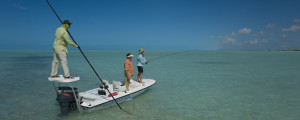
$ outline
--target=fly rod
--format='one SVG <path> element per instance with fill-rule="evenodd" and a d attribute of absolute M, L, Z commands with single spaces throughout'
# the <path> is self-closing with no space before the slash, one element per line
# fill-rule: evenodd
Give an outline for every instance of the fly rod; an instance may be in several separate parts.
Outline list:
<path fill-rule="evenodd" d="M 78 47 L 79 50 L 85 59 L 93 70 L 96 75 L 102 84 L 105 86 L 105 84 L 100 77 L 94 68 L 85 55 L 80 47 Z M 129 114 L 132 114 L 130 113 L 129 112 L 124 110 L 119 104 L 108 89 L 107 88 L 106 86 L 105 88 L 109 93 L 113 99 L 120 109 Z M 62 21 L 58 15 L 55 11 L 53 7 L 51 5 L 48 0 L 45 1 L 47 2 L 49 6 L 55 14 L 59 20 L 62 25 Z M 74 38 L 73 37 L 68 30 L 66 30 L 75 44 L 78 45 Z"/>
<path fill-rule="evenodd" d="M 181 52 L 177 52 L 175 53 L 169 54 L 157 57 L 150 60 L 148 61 L 151 61 L 163 58 L 169 56 L 179 54 Z"/>

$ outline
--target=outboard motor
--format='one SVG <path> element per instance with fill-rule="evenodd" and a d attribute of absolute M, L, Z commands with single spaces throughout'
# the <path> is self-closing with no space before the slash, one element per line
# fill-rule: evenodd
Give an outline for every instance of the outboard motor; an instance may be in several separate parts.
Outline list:
<path fill-rule="evenodd" d="M 61 110 L 62 113 L 66 113 L 73 110 L 77 109 L 76 105 L 76 101 L 71 87 L 67 87 L 63 86 L 65 87 L 60 87 L 58 88 L 57 97 L 56 99 L 59 104 L 60 104 Z M 77 98 L 78 96 L 78 89 L 74 87 L 73 86 L 76 96 Z"/>

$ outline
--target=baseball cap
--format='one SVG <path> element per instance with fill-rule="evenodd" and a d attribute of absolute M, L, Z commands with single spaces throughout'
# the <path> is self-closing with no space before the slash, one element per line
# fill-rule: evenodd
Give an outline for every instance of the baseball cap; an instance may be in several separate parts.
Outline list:
<path fill-rule="evenodd" d="M 71 25 L 72 23 L 68 20 L 64 20 L 62 24 L 67 24 Z"/>

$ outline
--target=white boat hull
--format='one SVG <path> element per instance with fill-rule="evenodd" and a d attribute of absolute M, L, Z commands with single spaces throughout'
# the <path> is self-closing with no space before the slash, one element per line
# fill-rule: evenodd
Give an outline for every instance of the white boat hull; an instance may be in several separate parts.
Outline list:
<path fill-rule="evenodd" d="M 96 88 L 85 92 L 79 93 L 79 96 L 83 98 L 80 105 L 84 112 L 88 112 L 100 110 L 116 105 L 116 104 L 112 97 L 108 97 L 108 95 L 100 95 L 96 92 L 98 92 L 98 88 Z M 114 98 L 118 101 L 116 102 L 121 103 L 130 100 L 134 97 L 142 93 L 152 86 L 156 83 L 156 81 L 151 79 L 143 79 L 144 85 L 141 84 L 133 80 L 129 81 L 131 82 L 129 89 L 129 91 L 125 92 L 123 91 L 115 92 L 119 95 L 115 95 Z M 113 93 L 116 91 L 110 90 L 111 93 Z"/>

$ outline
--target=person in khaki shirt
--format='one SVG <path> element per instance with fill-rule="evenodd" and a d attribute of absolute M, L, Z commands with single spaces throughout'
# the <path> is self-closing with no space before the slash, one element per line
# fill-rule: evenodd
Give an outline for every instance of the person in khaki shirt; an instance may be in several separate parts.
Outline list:
<path fill-rule="evenodd" d="M 74 77 L 70 76 L 69 70 L 67 64 L 67 56 L 68 52 L 67 48 L 68 44 L 75 48 L 75 47 L 78 48 L 79 46 L 72 42 L 69 37 L 67 30 L 68 29 L 69 29 L 71 24 L 73 24 L 68 20 L 64 20 L 61 27 L 60 27 L 56 29 L 54 45 L 53 46 L 54 54 L 54 58 L 52 64 L 52 69 L 50 77 L 53 78 L 59 77 L 57 74 L 58 66 L 59 68 L 59 63 L 61 63 L 64 73 L 64 77 L 68 79 L 72 79 Z"/>
<path fill-rule="evenodd" d="M 132 61 L 132 57 L 135 56 L 130 53 L 128 53 L 127 56 L 127 58 L 124 62 L 124 67 L 125 81 L 125 85 L 128 92 L 129 90 L 129 85 L 131 77 L 134 75 L 134 71 Z"/>

